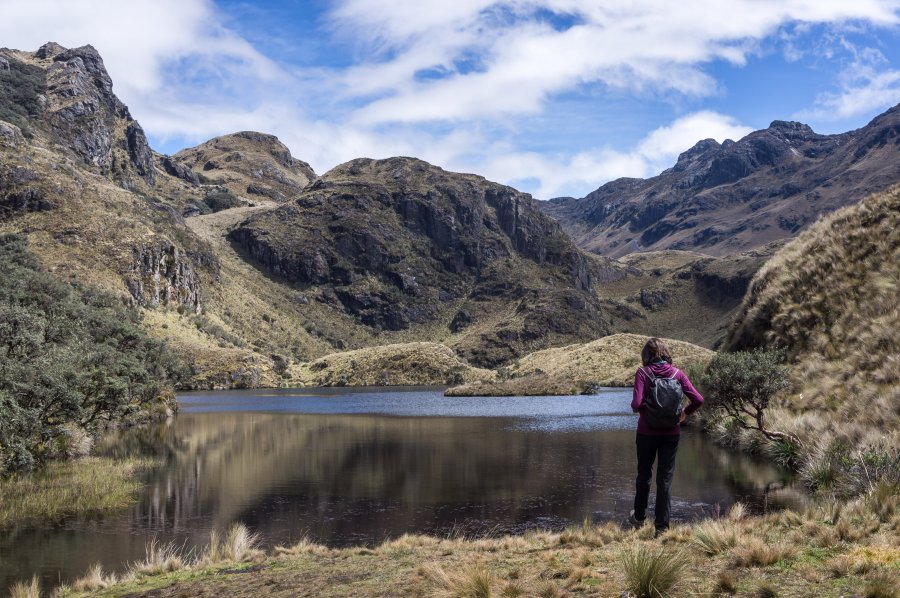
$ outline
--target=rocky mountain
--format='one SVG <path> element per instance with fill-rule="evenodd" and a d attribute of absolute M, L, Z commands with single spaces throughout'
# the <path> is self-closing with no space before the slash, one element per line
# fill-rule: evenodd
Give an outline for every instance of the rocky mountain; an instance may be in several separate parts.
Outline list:
<path fill-rule="evenodd" d="M 613 258 L 635 252 L 668 249 L 696 251 L 719 256 L 745 251 L 778 240 L 791 238 L 822 215 L 855 202 L 872 193 L 886 189 L 900 178 L 900 105 L 879 116 L 858 130 L 836 135 L 819 135 L 806 125 L 796 122 L 774 121 L 769 128 L 751 133 L 739 141 L 703 140 L 679 156 L 675 166 L 650 179 L 619 179 L 606 184 L 583 198 L 559 198 L 541 204 L 543 211 L 557 219 L 581 248 Z"/>
<path fill-rule="evenodd" d="M 266 198 L 277 201 L 284 201 L 297 193 L 316 178 L 316 174 L 308 164 L 293 157 L 289 149 L 274 136 L 251 131 L 245 131 L 214 138 L 196 147 L 182 150 L 172 157 L 163 157 L 161 164 L 170 175 L 179 176 L 186 167 L 187 176 L 200 182 L 223 185 L 239 195 L 245 195 L 249 198 Z"/>
<path fill-rule="evenodd" d="M 624 267 L 580 252 L 555 222 L 541 213 L 531 196 L 473 175 L 451 173 L 411 157 L 383 160 L 358 159 L 336 167 L 279 208 L 255 214 L 232 230 L 229 236 L 252 260 L 280 279 L 312 293 L 315 301 L 343 310 L 376 333 L 440 327 L 463 357 L 478 365 L 493 367 L 535 348 L 577 338 L 592 338 L 609 332 L 608 321 L 595 296 L 594 287 L 624 277 Z"/>

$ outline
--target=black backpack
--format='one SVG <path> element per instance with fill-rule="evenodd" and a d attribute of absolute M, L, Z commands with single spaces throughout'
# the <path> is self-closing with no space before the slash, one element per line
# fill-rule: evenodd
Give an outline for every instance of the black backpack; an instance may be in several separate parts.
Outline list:
<path fill-rule="evenodd" d="M 648 367 L 644 371 L 650 379 L 650 384 L 646 390 L 643 404 L 645 420 L 652 428 L 672 428 L 678 424 L 683 410 L 683 402 L 684 396 L 682 386 L 675 378 L 678 372 L 677 368 L 672 377 L 664 378 L 656 377 Z"/>

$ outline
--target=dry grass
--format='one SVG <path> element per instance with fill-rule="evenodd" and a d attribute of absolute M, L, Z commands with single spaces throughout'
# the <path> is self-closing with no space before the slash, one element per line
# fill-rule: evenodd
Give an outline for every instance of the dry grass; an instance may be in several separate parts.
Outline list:
<path fill-rule="evenodd" d="M 606 386 L 628 386 L 632 384 L 635 371 L 640 365 L 640 352 L 648 337 L 632 334 L 615 334 L 586 343 L 539 351 L 525 356 L 510 368 L 513 375 L 524 376 L 539 373 L 553 377 L 565 378 L 576 384 L 591 381 Z M 706 364 L 714 353 L 710 350 L 678 340 L 666 339 L 677 368 L 686 369 Z"/>
<path fill-rule="evenodd" d="M 448 573 L 438 565 L 425 566 L 425 575 L 430 579 L 436 590 L 435 595 L 451 598 L 490 598 L 496 582 L 494 575 L 483 565 L 476 564 L 461 571 Z"/>
<path fill-rule="evenodd" d="M 10 589 L 10 598 L 40 598 L 41 594 L 40 583 L 37 576 L 33 576 L 29 582 L 19 582 L 13 585 Z"/>
<path fill-rule="evenodd" d="M 155 538 L 146 545 L 145 560 L 132 563 L 129 569 L 132 573 L 143 575 L 155 575 L 180 570 L 185 566 L 185 559 L 179 546 L 173 543 L 161 544 Z"/>
<path fill-rule="evenodd" d="M 103 512 L 125 508 L 134 502 L 136 493 L 141 486 L 136 476 L 141 470 L 155 466 L 155 461 L 143 459 L 114 460 L 106 458 L 89 457 L 72 461 L 50 463 L 43 469 L 31 474 L 19 474 L 0 480 L 0 528 L 6 528 L 36 521 L 55 521 L 72 516 L 88 516 Z"/>
<path fill-rule="evenodd" d="M 740 533 L 739 528 L 731 522 L 710 520 L 700 523 L 694 527 L 691 542 L 696 547 L 702 552 L 708 555 L 713 556 L 723 552 L 731 548 L 737 544 Z"/>
<path fill-rule="evenodd" d="M 96 564 L 88 570 L 85 576 L 78 579 L 71 584 L 71 589 L 77 592 L 92 592 L 110 587 L 116 584 L 119 580 L 115 574 L 105 574 L 100 564 Z"/>
<path fill-rule="evenodd" d="M 722 519 L 681 526 L 656 540 L 644 530 L 624 531 L 610 524 L 591 525 L 589 521 L 560 533 L 537 531 L 521 536 L 472 540 L 405 535 L 373 548 L 330 549 L 305 539 L 293 546 L 276 548 L 266 557 L 252 547 L 250 532 L 242 525 L 231 529 L 224 540 L 215 535 L 210 541 L 215 548 L 198 556 L 174 547 L 148 546 L 147 563 L 173 563 L 154 573 L 135 567 L 112 586 L 113 578 L 96 568 L 60 596 L 143 594 L 152 590 L 160 598 L 191 595 L 221 595 L 253 597 L 274 592 L 279 595 L 303 594 L 327 597 L 401 595 L 430 596 L 617 596 L 627 589 L 639 596 L 684 595 L 758 595 L 771 589 L 785 596 L 810 595 L 836 598 L 843 595 L 889 596 L 897 579 L 900 550 L 893 520 L 884 523 L 868 509 L 868 495 L 835 510 L 824 503 L 796 512 L 749 516 L 737 509 Z M 862 521 L 861 536 L 856 542 L 841 541 L 822 549 L 813 530 L 832 529 L 843 521 Z M 717 537 L 716 551 L 696 548 L 713 542 L 696 540 L 704 535 Z M 731 529 L 737 534 L 737 543 L 731 547 Z M 253 575 L 235 575 L 246 570 Z"/>
<path fill-rule="evenodd" d="M 900 383 L 900 337 L 895 333 L 900 325 L 900 235 L 900 186 L 824 217 L 779 251 L 756 275 L 726 347 L 732 349 L 764 345 L 784 347 L 792 366 L 793 391 L 781 401 L 783 409 L 774 409 L 768 417 L 771 427 L 793 433 L 803 440 L 804 448 L 796 457 L 803 478 L 809 485 L 829 492 L 850 495 L 868 491 L 883 477 L 896 479 L 900 472 L 900 415 L 897 388 Z"/>
<path fill-rule="evenodd" d="M 770 542 L 758 537 L 752 537 L 740 543 L 732 553 L 732 565 L 736 567 L 766 567 L 786 559 L 792 558 L 796 553 L 795 547 L 780 541 Z"/>
<path fill-rule="evenodd" d="M 427 342 L 392 344 L 331 354 L 297 367 L 293 376 L 304 384 L 322 386 L 343 386 L 416 385 L 447 384 L 486 379 L 491 379 L 494 375 L 493 371 L 471 367 L 454 353 L 452 349 L 442 344 Z"/>
<path fill-rule="evenodd" d="M 622 555 L 622 561 L 628 589 L 639 598 L 660 598 L 672 595 L 677 586 L 684 581 L 684 575 L 688 566 L 684 557 L 681 553 L 667 551 L 663 549 L 653 549 L 640 545 L 633 548 L 625 550 Z"/>

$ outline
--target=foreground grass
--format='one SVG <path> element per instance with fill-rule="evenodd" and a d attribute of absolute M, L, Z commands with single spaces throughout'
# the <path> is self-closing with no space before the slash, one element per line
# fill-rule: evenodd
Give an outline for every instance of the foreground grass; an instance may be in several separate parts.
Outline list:
<path fill-rule="evenodd" d="M 208 548 L 190 560 L 173 547 L 150 546 L 146 561 L 135 565 L 119 579 L 94 567 L 85 578 L 56 590 L 55 596 L 259 596 L 445 596 L 449 597 L 526 596 L 609 596 L 632 590 L 636 596 L 763 595 L 770 596 L 896 596 L 900 581 L 900 495 L 896 490 L 875 493 L 837 508 L 832 502 L 809 507 L 803 512 L 788 511 L 748 518 L 738 506 L 728 516 L 694 525 L 678 526 L 654 540 L 652 526 L 625 532 L 613 524 L 577 526 L 560 533 L 534 532 L 521 536 L 471 540 L 406 535 L 373 548 L 331 549 L 306 541 L 265 554 L 253 547 L 253 538 L 242 525 L 233 527 L 223 539 L 214 536 Z M 37 596 L 33 584 L 23 583 L 17 596 Z"/>
<path fill-rule="evenodd" d="M 0 529 L 40 522 L 54 522 L 72 516 L 85 516 L 127 507 L 134 502 L 137 490 L 142 486 L 136 475 L 143 469 L 153 466 L 156 462 L 145 459 L 116 460 L 107 458 L 90 457 L 71 461 L 51 463 L 33 474 L 19 474 L 0 480 Z"/>

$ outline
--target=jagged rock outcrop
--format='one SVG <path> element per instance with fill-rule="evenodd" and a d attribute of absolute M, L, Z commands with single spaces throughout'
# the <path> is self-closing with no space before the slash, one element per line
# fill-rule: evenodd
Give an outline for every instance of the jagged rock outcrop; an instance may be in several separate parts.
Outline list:
<path fill-rule="evenodd" d="M 138 305 L 152 307 L 163 305 L 186 306 L 195 313 L 200 313 L 202 306 L 202 300 L 199 280 L 190 257 L 177 246 L 164 239 L 159 239 L 134 248 L 134 260 L 131 272 L 125 279 L 126 285 L 134 300 Z"/>
<path fill-rule="evenodd" d="M 56 204 L 48 198 L 42 188 L 41 184 L 43 177 L 30 168 L 0 164 L 0 219 L 19 213 L 52 210 Z"/>
<path fill-rule="evenodd" d="M 20 113 L 30 117 L 29 124 L 37 128 L 46 128 L 56 142 L 77 155 L 87 164 L 127 186 L 134 185 L 133 179 L 140 178 L 150 187 L 155 183 L 152 155 L 145 135 L 139 124 L 131 117 L 126 106 L 113 93 L 113 83 L 98 52 L 91 45 L 68 49 L 50 41 L 33 53 L 0 49 L 0 55 L 8 66 L 15 65 L 20 72 L 17 82 L 23 82 L 25 99 L 19 98 Z"/>
<path fill-rule="evenodd" d="M 188 182 L 194 185 L 200 185 L 199 176 L 191 169 L 186 165 L 168 156 L 164 156 L 161 161 L 161 164 L 166 173 L 170 175 Z"/>
<path fill-rule="evenodd" d="M 675 166 L 650 179 L 621 179 L 608 183 L 582 199 L 559 198 L 541 205 L 545 212 L 554 217 L 582 248 L 604 255 L 617 257 L 636 251 L 667 249 L 688 249 L 718 256 L 743 251 L 795 235 L 820 215 L 855 202 L 873 192 L 884 189 L 900 179 L 900 107 L 893 108 L 860 129 L 837 135 L 820 135 L 801 122 L 774 121 L 769 128 L 752 133 L 738 141 L 703 140 L 680 156 Z"/>
<path fill-rule="evenodd" d="M 24 142 L 24 137 L 19 127 L 11 123 L 1 120 L 0 121 L 0 146 L 5 146 L 13 149 L 19 147 L 20 144 Z"/>

